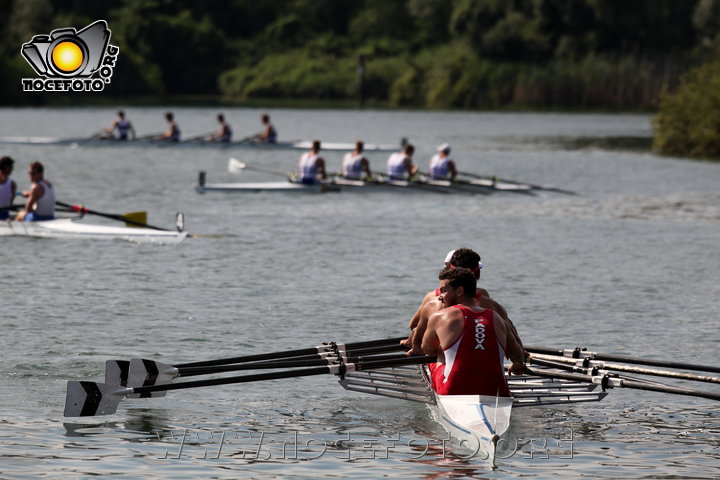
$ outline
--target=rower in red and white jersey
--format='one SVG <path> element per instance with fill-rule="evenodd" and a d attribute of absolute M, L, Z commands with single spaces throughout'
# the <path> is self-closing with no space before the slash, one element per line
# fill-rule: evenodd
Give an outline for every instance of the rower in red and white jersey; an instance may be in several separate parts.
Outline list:
<path fill-rule="evenodd" d="M 440 290 L 436 289 L 427 293 L 409 323 L 411 331 L 408 339 L 400 343 L 411 347 L 410 354 L 422 354 L 420 343 L 429 318 L 433 314 L 444 307 L 439 300 Z M 443 278 L 445 270 L 449 268 L 468 268 L 475 276 L 476 280 L 480 280 L 480 273 L 483 267 L 480 256 L 472 250 L 467 248 L 460 248 L 449 252 L 444 261 L 445 269 L 440 272 L 439 279 Z M 487 290 L 478 287 L 476 290 L 475 299 L 479 306 L 492 310 L 499 314 L 507 324 L 509 330 L 515 337 L 516 341 L 522 345 L 514 325 L 510 319 L 506 310 L 499 302 L 491 298 Z"/>
<path fill-rule="evenodd" d="M 441 294 L 439 298 L 445 308 L 433 314 L 429 319 L 422 341 L 422 349 L 426 354 L 438 356 L 437 364 L 429 364 L 433 388 L 439 395 L 484 395 L 510 397 L 510 392 L 504 375 L 503 362 L 504 356 L 512 360 L 509 373 L 520 373 L 525 370 L 524 351 L 513 335 L 507 329 L 505 321 L 493 311 L 478 306 L 474 299 L 476 280 L 472 272 L 463 268 L 446 269 L 447 274 L 441 281 Z"/>

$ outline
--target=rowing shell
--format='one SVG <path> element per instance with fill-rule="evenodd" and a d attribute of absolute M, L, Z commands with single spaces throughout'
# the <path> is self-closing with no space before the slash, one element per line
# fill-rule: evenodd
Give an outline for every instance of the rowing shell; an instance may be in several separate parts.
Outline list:
<path fill-rule="evenodd" d="M 432 389 L 427 366 L 413 366 L 397 367 L 349 373 L 339 383 L 348 390 L 424 403 L 429 405 L 435 418 L 463 448 L 470 450 L 481 459 L 486 459 L 494 466 L 498 442 L 509 427 L 513 407 L 534 406 L 598 401 L 606 396 L 607 392 L 595 392 L 597 385 L 528 375 L 507 377 L 512 397 L 500 397 L 473 395 L 439 395 Z"/>
<path fill-rule="evenodd" d="M 48 238 L 79 238 L 102 239 L 121 239 L 141 243 L 178 244 L 187 237 L 187 232 L 168 231 L 145 228 L 136 228 L 113 226 L 96 225 L 77 222 L 75 218 L 60 218 L 52 220 L 28 222 L 0 221 L 0 236 L 22 236 Z"/>
<path fill-rule="evenodd" d="M 206 183 L 206 172 L 200 171 L 198 177 L 198 183 L 195 188 L 198 193 L 216 192 L 233 193 L 255 193 L 264 192 L 305 193 L 344 192 L 420 192 L 453 193 L 486 194 L 497 192 L 523 193 L 533 195 L 532 188 L 526 185 L 500 182 L 486 183 L 474 181 L 461 184 L 443 180 L 410 181 L 385 179 L 381 181 L 368 182 L 334 177 L 325 183 L 305 184 L 290 181 L 217 183 Z"/>
<path fill-rule="evenodd" d="M 160 141 L 144 138 L 132 140 L 122 140 L 82 137 L 65 138 L 55 137 L 37 137 L 7 136 L 0 138 L 0 144 L 65 146 L 112 147 L 138 146 L 143 147 L 178 148 L 192 147 L 190 148 L 205 147 L 224 149 L 245 148 L 292 150 L 307 150 L 313 145 L 311 140 L 280 142 L 274 144 L 244 141 L 232 142 L 219 142 L 213 141 L 191 140 L 176 142 Z M 343 142 L 322 142 L 322 149 L 330 151 L 353 151 L 356 143 Z M 365 143 L 364 151 L 375 152 L 393 152 L 399 150 L 400 145 Z"/>

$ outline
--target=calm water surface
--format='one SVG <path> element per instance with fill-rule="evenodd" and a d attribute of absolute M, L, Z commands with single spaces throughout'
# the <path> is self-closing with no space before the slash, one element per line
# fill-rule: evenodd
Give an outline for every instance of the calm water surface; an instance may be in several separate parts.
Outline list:
<path fill-rule="evenodd" d="M 425 406 L 345 391 L 329 376 L 172 392 L 162 399 L 123 401 L 115 416 L 77 420 L 62 417 L 66 381 L 80 379 L 103 381 L 104 360 L 140 356 L 175 363 L 312 346 L 329 339 L 344 342 L 401 335 L 422 294 L 432 288 L 446 251 L 463 245 L 479 250 L 484 260 L 482 284 L 506 306 L 526 344 L 561 348 L 584 346 L 594 351 L 718 365 L 720 338 L 720 164 L 660 157 L 639 149 L 603 148 L 608 139 L 628 139 L 634 146 L 651 135 L 650 118 L 643 115 L 588 115 L 272 110 L 272 117 L 283 138 L 394 143 L 407 136 L 417 147 L 416 161 L 424 167 L 437 144 L 448 141 L 461 170 L 565 188 L 580 194 L 464 196 L 395 193 L 306 195 L 197 195 L 193 189 L 199 169 L 207 171 L 209 181 L 277 180 L 261 173 L 229 174 L 226 167 L 231 155 L 256 166 L 292 170 L 299 152 L 203 149 L 0 146 L 17 161 L 15 177 L 21 189 L 28 187 L 27 164 L 42 160 L 61 200 L 108 212 L 148 211 L 151 224 L 172 227 L 174 213 L 184 211 L 188 231 L 221 237 L 190 239 L 175 248 L 113 241 L 2 238 L 2 308 L 0 346 L 0 478 L 385 478 L 505 478 L 525 476 L 544 478 L 719 478 L 720 470 L 720 410 L 716 401 L 617 389 L 599 404 L 517 409 L 496 471 L 450 444 L 442 451 L 446 435 Z M 0 136 L 84 136 L 111 122 L 114 112 L 108 109 L 0 109 Z M 213 131 L 215 109 L 174 109 L 185 136 Z M 139 134 L 162 131 L 164 109 L 126 109 Z M 239 138 L 258 130 L 260 110 L 230 109 L 224 111 Z M 340 167 L 340 153 L 325 152 L 331 171 Z M 381 170 L 386 154 L 370 154 L 372 166 Z"/>

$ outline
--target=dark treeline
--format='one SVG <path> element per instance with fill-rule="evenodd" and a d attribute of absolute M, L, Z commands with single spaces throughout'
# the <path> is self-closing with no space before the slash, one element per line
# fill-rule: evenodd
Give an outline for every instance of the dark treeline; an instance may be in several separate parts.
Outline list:
<path fill-rule="evenodd" d="M 674 89 L 683 73 L 705 61 L 720 31 L 720 21 L 705 12 L 717 12 L 718 0 L 233 0 L 199 2 L 187 0 L 127 0 L 107 2 L 92 0 L 0 0 L 4 14 L 0 30 L 0 101 L 6 104 L 43 101 L 42 95 L 20 93 L 20 78 L 36 76 L 19 53 L 21 44 L 59 27 L 82 27 L 98 19 L 106 19 L 112 32 L 111 43 L 120 47 L 120 58 L 106 96 L 147 95 L 218 95 L 239 100 L 265 99 L 358 100 L 360 93 L 358 58 L 364 58 L 363 94 L 369 104 L 443 108 L 545 108 L 656 109 L 662 92 Z"/>

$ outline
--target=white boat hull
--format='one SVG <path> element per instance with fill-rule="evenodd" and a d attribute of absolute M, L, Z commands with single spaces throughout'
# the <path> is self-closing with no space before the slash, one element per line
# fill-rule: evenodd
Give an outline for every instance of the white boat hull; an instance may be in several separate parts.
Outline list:
<path fill-rule="evenodd" d="M 188 236 L 186 232 L 167 231 L 144 228 L 135 228 L 116 226 L 95 225 L 78 222 L 76 218 L 60 218 L 52 220 L 31 222 L 0 221 L 0 236 L 21 236 L 45 238 L 79 238 L 102 239 L 119 239 L 141 243 L 178 244 Z"/>

